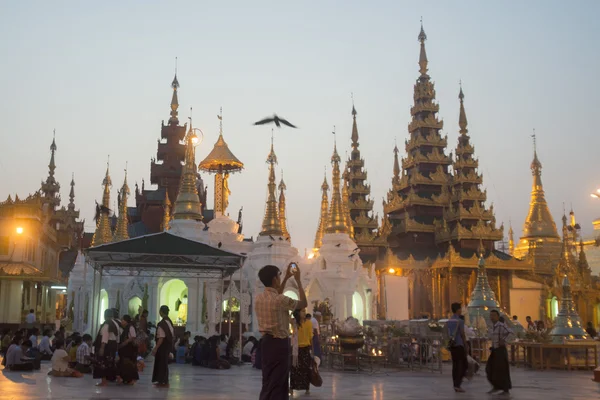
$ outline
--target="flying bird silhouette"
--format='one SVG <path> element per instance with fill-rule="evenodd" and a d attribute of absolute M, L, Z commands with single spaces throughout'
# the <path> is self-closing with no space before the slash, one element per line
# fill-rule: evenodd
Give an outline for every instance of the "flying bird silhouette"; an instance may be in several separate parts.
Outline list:
<path fill-rule="evenodd" d="M 266 247 L 270 248 L 274 245 L 272 244 L 270 244 Z"/>
<path fill-rule="evenodd" d="M 340 247 L 341 245 L 341 243 L 339 243 L 334 246 L 336 247 Z"/>
<path fill-rule="evenodd" d="M 222 242 L 218 242 L 218 246 L 217 244 L 218 248 L 221 248 L 222 244 Z"/>
<path fill-rule="evenodd" d="M 283 237 L 279 237 L 279 240 L 282 241 L 284 240 Z"/>
<path fill-rule="evenodd" d="M 275 241 L 275 238 L 271 235 L 269 235 L 269 238 L 273 241 Z"/>
<path fill-rule="evenodd" d="M 279 128 L 281 128 L 281 124 L 283 124 L 292 128 L 297 128 L 296 126 L 292 124 L 288 121 L 284 119 L 279 117 L 275 114 L 274 113 L 273 117 L 268 117 L 254 123 L 254 125 L 263 125 L 273 123 Z"/>

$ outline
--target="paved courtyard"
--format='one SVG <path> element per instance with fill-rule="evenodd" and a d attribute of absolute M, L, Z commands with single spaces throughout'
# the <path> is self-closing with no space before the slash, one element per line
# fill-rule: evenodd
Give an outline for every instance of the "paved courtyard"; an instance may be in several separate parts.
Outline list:
<path fill-rule="evenodd" d="M 171 389 L 155 389 L 150 383 L 152 366 L 149 362 L 137 386 L 112 386 L 101 388 L 94 387 L 94 380 L 89 376 L 82 378 L 55 378 L 47 376 L 50 364 L 43 364 L 41 371 L 30 373 L 11 372 L 2 370 L 0 374 L 0 399 L 5 400 L 53 399 L 70 400 L 96 399 L 101 400 L 174 399 L 178 400 L 197 399 L 257 399 L 260 388 L 260 372 L 247 366 L 234 367 L 230 370 L 213 370 L 187 365 L 172 365 L 171 370 Z M 419 371 L 391 370 L 373 375 L 352 372 L 322 371 L 324 385 L 320 388 L 313 388 L 310 395 L 296 394 L 294 398 L 315 399 L 370 399 L 374 400 L 389 399 L 481 399 L 498 397 L 484 394 L 489 388 L 483 375 L 477 376 L 464 386 L 468 393 L 458 394 L 453 392 L 450 374 L 450 366 L 445 365 L 443 374 Z M 554 371 L 540 372 L 512 368 L 513 386 L 512 399 L 577 400 L 600 399 L 600 384 L 592 381 L 592 372 L 572 371 Z"/>

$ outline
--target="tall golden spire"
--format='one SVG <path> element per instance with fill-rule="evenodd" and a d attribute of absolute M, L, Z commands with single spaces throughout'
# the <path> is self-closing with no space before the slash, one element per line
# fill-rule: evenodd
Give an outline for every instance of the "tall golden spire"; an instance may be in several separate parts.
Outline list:
<path fill-rule="evenodd" d="M 119 192 L 119 206 L 118 204 L 119 212 L 116 227 L 113 237 L 113 241 L 120 241 L 124 240 L 129 239 L 128 228 L 127 203 L 128 197 L 130 193 L 130 189 L 127 183 L 127 169 L 125 169 L 125 175 L 123 184 Z"/>
<path fill-rule="evenodd" d="M 319 249 L 322 244 L 322 238 L 325 232 L 326 228 L 328 224 L 328 194 L 329 186 L 327 182 L 327 178 L 325 173 L 323 182 L 321 186 L 322 193 L 322 197 L 320 215 L 319 223 L 315 237 L 314 248 Z"/>
<path fill-rule="evenodd" d="M 394 154 L 393 176 L 392 182 L 395 183 L 399 183 L 400 179 L 400 168 L 398 156 L 399 150 L 396 144 L 393 150 Z"/>
<path fill-rule="evenodd" d="M 201 205 L 198 194 L 197 185 L 197 176 L 195 160 L 195 150 L 194 143 L 197 138 L 192 127 L 192 120 L 190 116 L 189 130 L 185 138 L 186 143 L 185 156 L 185 163 L 183 167 L 179 190 L 174 206 L 173 215 L 173 219 L 195 220 L 199 221 L 202 220 Z"/>
<path fill-rule="evenodd" d="M 425 41 L 427 40 L 427 36 L 424 31 L 423 24 L 421 18 L 421 29 L 419 34 L 418 39 L 420 43 L 420 50 L 419 63 L 421 76 L 427 76 L 428 66 L 428 61 L 425 48 Z"/>
<path fill-rule="evenodd" d="M 55 153 L 57 149 L 55 138 L 55 129 L 53 135 L 53 140 L 50 147 L 51 153 L 50 161 L 48 165 L 49 171 L 48 177 L 41 184 L 41 189 L 44 194 L 44 198 L 43 202 L 48 205 L 48 211 L 53 213 L 60 204 L 60 185 L 57 181 L 55 177 L 56 164 L 55 161 Z"/>
<path fill-rule="evenodd" d="M 344 217 L 344 221 L 348 231 L 350 237 L 354 238 L 354 229 L 352 220 L 350 212 L 349 203 L 350 199 L 348 186 L 349 186 L 348 174 L 348 170 L 346 168 L 342 175 L 343 179 L 342 186 L 342 204 Z"/>
<path fill-rule="evenodd" d="M 534 157 L 530 167 L 533 175 L 533 181 L 529 213 L 524 224 L 523 233 L 524 238 L 546 237 L 559 238 L 555 223 L 546 203 L 544 191 L 541 177 L 542 165 L 538 158 L 536 146 L 536 138 L 535 133 L 532 135 L 534 147 Z"/>
<path fill-rule="evenodd" d="M 161 227 L 163 231 L 167 231 L 169 229 L 169 225 L 171 218 L 171 211 L 170 213 L 171 206 L 171 202 L 168 194 L 168 190 L 165 190 L 165 198 L 163 202 L 163 220 L 161 226 Z"/>
<path fill-rule="evenodd" d="M 177 65 L 176 65 L 175 74 L 174 78 L 171 85 L 173 92 L 171 103 L 171 110 L 170 114 L 169 125 L 179 125 L 178 114 L 178 107 L 179 107 L 177 91 L 180 85 L 177 78 Z M 177 57 L 176 59 L 176 64 L 177 64 Z"/>
<path fill-rule="evenodd" d="M 273 132 L 272 130 L 271 147 L 267 160 L 269 167 L 268 196 L 265 209 L 265 213 L 262 225 L 262 229 L 259 235 L 263 236 L 272 235 L 282 236 L 282 231 L 280 219 L 278 213 L 278 209 L 276 195 L 276 190 L 277 188 L 275 176 L 275 166 L 277 163 L 277 157 L 274 151 L 273 138 Z"/>
<path fill-rule="evenodd" d="M 341 181 L 339 164 L 341 160 L 337 150 L 335 139 L 335 126 L 334 129 L 334 150 L 331 159 L 333 173 L 332 174 L 332 185 L 333 185 L 331 201 L 329 212 L 329 221 L 326 229 L 326 233 L 349 233 L 345 220 L 344 210 L 342 196 L 340 191 Z"/>
<path fill-rule="evenodd" d="M 464 95 L 462 89 L 462 83 L 460 86 L 459 98 L 460 102 L 459 125 L 460 129 L 459 132 L 461 135 L 465 135 L 468 133 L 467 126 L 467 119 L 464 106 Z"/>
<path fill-rule="evenodd" d="M 278 209 L 279 216 L 282 233 L 285 238 L 291 238 L 287 227 L 286 210 L 286 206 L 285 191 L 287 188 L 283 179 L 283 170 L 282 172 L 282 176 L 278 187 L 280 192 L 279 196 Z"/>
<path fill-rule="evenodd" d="M 508 242 L 509 248 L 509 253 L 512 257 L 514 254 L 514 233 L 511 222 L 509 222 L 509 229 L 508 234 L 509 244 Z"/>
<path fill-rule="evenodd" d="M 107 161 L 107 168 L 105 176 L 102 183 L 104 187 L 102 202 L 102 206 L 98 216 L 97 226 L 91 242 L 91 246 L 96 246 L 112 242 L 112 234 L 108 212 L 110 207 L 110 188 L 112 183 L 109 172 L 109 164 Z"/>

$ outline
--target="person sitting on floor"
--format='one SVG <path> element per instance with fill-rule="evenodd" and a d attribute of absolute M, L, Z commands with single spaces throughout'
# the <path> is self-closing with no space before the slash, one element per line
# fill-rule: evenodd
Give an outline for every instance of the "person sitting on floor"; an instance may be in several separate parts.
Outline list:
<path fill-rule="evenodd" d="M 84 374 L 88 374 L 92 373 L 91 363 L 92 359 L 91 351 L 92 341 L 92 336 L 88 334 L 84 334 L 82 338 L 82 342 L 77 349 L 76 354 L 76 363 L 74 369 L 79 372 Z"/>
<path fill-rule="evenodd" d="M 206 339 L 201 336 L 197 336 L 197 341 L 192 347 L 193 350 L 190 351 L 192 358 L 192 365 L 197 366 L 206 366 L 206 360 L 203 355 L 208 354 L 204 351 L 206 347 Z"/>
<path fill-rule="evenodd" d="M 219 336 L 213 336 L 209 339 L 208 352 L 208 367 L 214 369 L 230 369 L 230 363 L 225 359 L 221 357 L 220 352 L 220 344 L 221 342 Z"/>
<path fill-rule="evenodd" d="M 251 362 L 252 357 L 252 353 L 257 345 L 257 341 L 255 337 L 251 336 L 252 337 L 249 337 L 246 343 L 243 348 L 242 355 L 242 361 L 245 362 Z"/>
<path fill-rule="evenodd" d="M 69 355 L 64 348 L 64 341 L 58 339 L 55 343 L 55 350 L 52 357 L 52 368 L 49 372 L 48 375 L 56 377 L 79 377 L 84 376 L 80 373 L 70 368 L 69 367 Z"/>
<path fill-rule="evenodd" d="M 30 333 L 29 339 L 32 343 L 32 349 L 37 349 L 38 347 L 38 341 L 39 329 L 37 328 L 32 328 L 29 333 Z"/>
<path fill-rule="evenodd" d="M 0 354 L 4 355 L 5 357 L 7 351 L 11 344 L 12 340 L 12 331 L 8 328 L 4 330 L 1 341 L 0 348 Z"/>
<path fill-rule="evenodd" d="M 53 353 L 52 348 L 51 350 L 50 338 L 52 335 L 51 330 L 47 329 L 43 331 L 43 336 L 38 346 L 38 349 L 42 360 L 51 360 Z"/>
<path fill-rule="evenodd" d="M 68 349 L 69 361 L 69 367 L 71 368 L 75 368 L 77 361 L 77 351 L 80 346 L 82 343 L 82 337 L 80 336 L 76 336 L 73 340 L 69 350 Z"/>
<path fill-rule="evenodd" d="M 179 341 L 178 346 L 176 349 L 176 363 L 179 364 L 185 364 L 186 362 L 186 357 L 188 349 L 188 345 L 187 340 L 185 337 Z"/>
<path fill-rule="evenodd" d="M 9 348 L 7 352 L 6 359 L 6 366 L 9 370 L 14 371 L 34 371 L 34 363 L 32 359 L 26 357 L 25 354 L 31 347 L 31 341 L 26 340 L 21 343 L 21 337 L 17 337 L 13 340 L 13 344 Z"/>
<path fill-rule="evenodd" d="M 236 356 L 235 352 L 237 348 L 237 341 L 234 337 L 230 337 L 226 348 L 226 357 L 225 359 L 232 365 L 238 365 L 240 361 L 239 357 L 237 356 Z"/>

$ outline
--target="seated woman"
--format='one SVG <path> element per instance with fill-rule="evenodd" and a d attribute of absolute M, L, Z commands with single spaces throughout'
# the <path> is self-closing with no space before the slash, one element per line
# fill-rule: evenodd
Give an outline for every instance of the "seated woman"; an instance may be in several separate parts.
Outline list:
<path fill-rule="evenodd" d="M 42 360 L 51 360 L 53 353 L 53 352 L 51 348 L 50 338 L 52 334 L 51 330 L 47 329 L 43 331 L 43 336 L 38 346 L 38 349 L 40 354 L 42 358 Z"/>
<path fill-rule="evenodd" d="M 84 375 L 79 372 L 69 368 L 69 361 L 70 357 L 64 348 L 64 341 L 58 339 L 55 343 L 55 350 L 52 357 L 52 368 L 48 374 L 55 377 L 81 377 Z"/>
<path fill-rule="evenodd" d="M 77 363 L 77 351 L 79 347 L 82 343 L 82 338 L 81 336 L 77 336 L 73 338 L 73 342 L 70 347 L 68 351 L 69 359 L 69 367 L 74 369 Z"/>
<path fill-rule="evenodd" d="M 240 361 L 239 359 L 240 358 L 235 356 L 235 352 L 237 345 L 237 341 L 234 337 L 230 337 L 227 344 L 226 349 L 226 355 L 225 359 L 232 365 L 238 365 Z"/>
<path fill-rule="evenodd" d="M 245 362 L 251 362 L 252 358 L 252 353 L 256 347 L 257 341 L 255 337 L 252 336 L 248 338 L 248 339 L 242 350 L 242 361 Z"/>
<path fill-rule="evenodd" d="M 188 344 L 187 339 L 183 338 L 182 338 L 178 344 L 178 345 L 176 349 L 176 363 L 179 364 L 184 364 L 186 363 L 186 359 L 188 348 Z"/>
<path fill-rule="evenodd" d="M 214 336 L 209 339 L 208 350 L 208 367 L 214 369 L 230 369 L 230 364 L 228 361 L 221 357 L 220 352 L 220 340 L 219 336 Z"/>
<path fill-rule="evenodd" d="M 197 366 L 206 366 L 206 360 L 204 357 L 208 353 L 204 351 L 206 347 L 206 339 L 201 336 L 197 336 L 197 340 L 190 351 L 192 359 L 192 365 Z"/>

